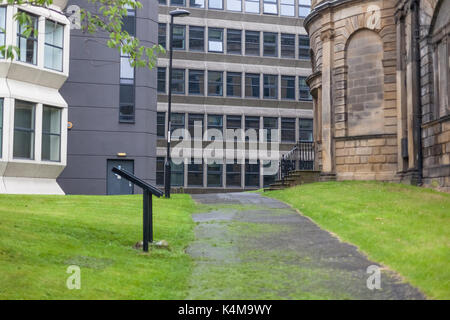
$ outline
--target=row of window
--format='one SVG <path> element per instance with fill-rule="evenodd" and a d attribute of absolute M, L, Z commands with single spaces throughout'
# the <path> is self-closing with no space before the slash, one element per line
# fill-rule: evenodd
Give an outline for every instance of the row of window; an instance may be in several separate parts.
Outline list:
<path fill-rule="evenodd" d="M 291 17 L 296 17 L 296 12 L 295 8 L 298 3 L 298 17 L 304 18 L 311 12 L 311 0 L 263 0 L 260 3 L 260 0 L 159 0 L 159 5 L 166 5 L 170 3 L 171 6 L 182 7 L 186 7 L 189 3 L 189 7 L 194 8 L 206 8 L 207 4 L 208 9 L 223 10 L 225 7 L 227 11 L 252 13 L 258 14 L 262 12 L 263 14 L 276 15 Z"/>
<path fill-rule="evenodd" d="M 187 50 L 195 52 L 203 52 L 224 53 L 237 55 L 258 56 L 289 58 L 296 59 L 296 54 L 295 46 L 296 38 L 295 34 L 264 32 L 256 31 L 232 29 L 215 28 L 211 27 L 207 28 L 200 26 L 173 25 L 173 50 Z M 308 35 L 298 35 L 298 59 L 309 60 L 310 44 Z M 159 22 L 158 41 L 161 46 L 167 47 L 167 24 Z M 207 30 L 207 46 L 205 46 L 205 40 Z M 188 30 L 189 35 L 185 36 Z M 226 42 L 224 40 L 226 34 Z"/>
<path fill-rule="evenodd" d="M 247 73 L 243 74 L 238 72 L 207 71 L 207 82 L 205 82 L 205 70 L 196 70 L 172 69 L 172 93 L 177 94 L 184 94 L 205 96 L 205 91 L 207 96 L 218 96 L 254 98 L 258 99 L 261 98 L 261 93 L 264 99 L 276 99 L 280 98 L 286 100 L 295 100 L 296 77 L 281 75 L 279 83 L 279 76 L 275 75 Z M 312 100 L 305 76 L 298 76 L 298 100 L 308 101 Z M 158 78 L 157 89 L 161 93 L 166 93 L 166 73 L 167 71 L 165 67 L 158 67 Z"/>
<path fill-rule="evenodd" d="M 64 25 L 58 23 L 52 20 L 46 19 L 45 24 L 44 60 L 44 67 L 48 69 L 59 71 L 63 71 L 63 51 L 64 29 Z M 26 26 L 22 26 L 18 21 L 17 30 L 17 43 L 18 51 L 17 60 L 23 62 L 37 65 L 38 38 L 37 35 L 39 31 L 38 23 L 39 17 L 31 14 L 27 13 L 32 30 L 30 35 L 26 37 Z M 6 7 L 0 7 L 0 46 L 5 46 L 6 19 Z"/>
<path fill-rule="evenodd" d="M 34 160 L 35 154 L 35 128 L 36 104 L 15 99 L 14 114 L 13 158 Z M 61 161 L 61 117 L 62 113 L 60 108 L 44 105 L 42 113 L 42 130 L 41 159 L 44 161 Z M 3 134 L 3 109 L 4 100 L 0 98 L 0 157 L 1 157 Z"/>
<path fill-rule="evenodd" d="M 257 188 L 260 187 L 260 160 L 255 163 L 251 163 L 247 159 L 244 164 L 235 163 L 222 165 L 214 163 L 206 165 L 206 170 L 204 170 L 203 162 L 197 163 L 192 159 L 187 165 L 187 181 L 186 186 L 193 187 L 204 187 L 203 179 L 204 173 L 206 176 L 206 183 L 205 187 L 223 187 L 225 182 L 226 187 L 242 187 L 241 176 L 244 174 L 244 186 Z M 171 186 L 184 186 L 185 174 L 185 168 L 184 163 L 176 164 L 171 162 Z M 164 166 L 165 158 L 161 157 L 157 157 L 156 176 L 156 181 L 157 185 L 164 185 Z M 263 182 L 264 186 L 268 186 L 276 180 L 277 174 L 273 175 L 263 175 Z M 270 160 L 263 164 L 264 167 L 271 165 Z M 222 171 L 226 168 L 226 174 Z M 223 181 L 224 175 L 227 181 Z M 244 166 L 244 173 L 241 171 Z"/>
<path fill-rule="evenodd" d="M 240 129 L 246 130 L 251 129 L 256 129 L 258 139 L 259 137 L 260 122 L 262 121 L 262 129 L 267 130 L 267 141 L 271 142 L 276 140 L 271 134 L 271 130 L 278 130 L 280 127 L 280 137 L 281 142 L 292 143 L 296 141 L 296 118 L 284 118 L 270 117 L 248 116 L 243 117 L 240 115 L 219 115 L 207 114 L 205 119 L 205 114 L 190 113 L 186 114 L 182 113 L 171 113 L 171 131 L 178 129 L 187 129 L 193 138 L 196 129 L 203 134 L 206 121 L 206 128 L 219 130 L 223 135 L 223 129 L 229 129 L 233 130 Z M 298 140 L 305 142 L 313 142 L 313 119 L 298 119 Z M 157 112 L 157 134 L 158 138 L 165 138 L 166 128 L 166 112 Z M 214 137 L 208 137 L 210 141 Z M 224 121 L 226 121 L 226 125 L 224 127 Z"/>

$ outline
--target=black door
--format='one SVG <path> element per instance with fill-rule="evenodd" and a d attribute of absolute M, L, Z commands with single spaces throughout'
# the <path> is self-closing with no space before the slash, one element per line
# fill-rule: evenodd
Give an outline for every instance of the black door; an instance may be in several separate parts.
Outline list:
<path fill-rule="evenodd" d="M 114 166 L 120 169 L 123 169 L 131 173 L 134 173 L 134 160 L 107 160 L 107 195 L 116 195 L 133 194 L 133 184 L 125 179 L 116 174 L 111 171 Z"/>

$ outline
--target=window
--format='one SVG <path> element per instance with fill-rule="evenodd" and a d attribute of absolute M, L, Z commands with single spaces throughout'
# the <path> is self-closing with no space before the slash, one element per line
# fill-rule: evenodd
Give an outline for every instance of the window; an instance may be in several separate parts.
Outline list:
<path fill-rule="evenodd" d="M 293 0 L 281 0 L 280 3 L 280 15 L 283 16 L 295 16 L 295 1 Z"/>
<path fill-rule="evenodd" d="M 122 29 L 127 32 L 128 32 L 129 35 L 134 36 L 136 35 L 136 17 L 135 9 L 134 9 L 130 6 L 131 7 L 127 7 L 127 15 L 122 17 L 123 24 Z"/>
<path fill-rule="evenodd" d="M 5 40 L 6 22 L 6 7 L 0 7 L 0 46 L 6 45 L 5 44 Z M 4 58 L 3 57 L 0 53 L 0 58 Z"/>
<path fill-rule="evenodd" d="M 171 162 L 171 186 L 184 186 L 184 163 L 182 162 L 178 164 L 175 164 L 172 160 Z M 177 163 L 178 162 L 182 159 L 178 159 Z"/>
<path fill-rule="evenodd" d="M 177 94 L 184 94 L 185 92 L 185 70 L 183 69 L 173 69 L 172 72 L 172 93 Z"/>
<path fill-rule="evenodd" d="M 227 164 L 226 167 L 226 183 L 227 187 L 241 187 L 241 164 L 237 163 L 237 160 L 234 160 L 232 164 Z"/>
<path fill-rule="evenodd" d="M 260 54 L 260 32 L 256 31 L 246 31 L 245 34 L 245 54 L 248 55 L 259 56 Z"/>
<path fill-rule="evenodd" d="M 209 2 L 209 9 L 217 9 L 222 10 L 223 8 L 223 0 L 208 0 Z"/>
<path fill-rule="evenodd" d="M 311 101 L 312 99 L 312 97 L 310 93 L 309 87 L 306 82 L 306 77 L 299 76 L 299 99 L 302 100 Z"/>
<path fill-rule="evenodd" d="M 263 55 L 266 56 L 272 56 L 277 57 L 278 55 L 277 37 L 277 33 L 274 33 L 264 32 L 263 37 Z"/>
<path fill-rule="evenodd" d="M 284 58 L 295 58 L 295 35 L 293 34 L 281 34 L 281 57 Z"/>
<path fill-rule="evenodd" d="M 238 11 L 238 12 L 242 11 L 242 0 L 227 0 L 227 10 L 232 11 Z"/>
<path fill-rule="evenodd" d="M 45 33 L 44 67 L 58 71 L 63 71 L 63 44 L 64 26 L 55 22 L 46 19 Z"/>
<path fill-rule="evenodd" d="M 159 0 L 159 4 L 162 5 L 166 5 L 167 3 L 167 1 L 165 0 Z"/>
<path fill-rule="evenodd" d="M 205 6 L 205 0 L 190 0 L 190 7 L 193 8 L 204 8 Z"/>
<path fill-rule="evenodd" d="M 170 1 L 171 5 L 172 6 L 185 7 L 186 5 L 185 0 L 172 0 Z"/>
<path fill-rule="evenodd" d="M 295 76 L 282 76 L 281 79 L 281 98 L 284 99 L 291 100 L 295 100 Z"/>
<path fill-rule="evenodd" d="M 2 144 L 3 138 L 3 107 L 4 99 L 2 98 L 0 98 L 0 159 L 2 156 L 2 152 L 3 142 Z"/>
<path fill-rule="evenodd" d="M 232 97 L 241 97 L 242 95 L 242 74 L 240 73 L 231 72 L 227 72 L 227 96 Z"/>
<path fill-rule="evenodd" d="M 260 119 L 260 118 L 256 116 L 246 116 L 245 119 L 245 125 L 246 135 L 249 134 L 249 136 L 246 136 L 246 141 L 252 140 L 256 138 L 258 140 L 259 140 Z M 256 132 L 256 137 L 254 135 Z"/>
<path fill-rule="evenodd" d="M 208 31 L 208 51 L 211 52 L 223 52 L 223 29 L 217 28 L 209 28 Z"/>
<path fill-rule="evenodd" d="M 242 31 L 240 30 L 228 29 L 227 32 L 227 53 L 230 54 L 236 54 L 241 55 L 242 53 Z"/>
<path fill-rule="evenodd" d="M 183 113 L 171 113 L 171 135 L 175 130 L 180 129 L 184 129 L 185 127 L 185 114 Z"/>
<path fill-rule="evenodd" d="M 173 49 L 176 50 L 185 50 L 185 37 L 186 27 L 183 25 L 174 25 L 173 28 Z"/>
<path fill-rule="evenodd" d="M 259 0 L 245 0 L 245 12 L 250 13 L 260 13 L 260 4 Z"/>
<path fill-rule="evenodd" d="M 263 180 L 264 187 L 268 187 L 271 184 L 275 183 L 275 182 L 277 178 L 277 173 L 271 175 L 265 174 L 264 173 Z M 276 162 L 278 161 L 272 161 L 268 160 L 270 161 L 263 161 L 263 172 L 267 171 L 272 167 L 278 165 Z"/>
<path fill-rule="evenodd" d="M 300 18 L 305 18 L 310 13 L 311 9 L 311 0 L 299 0 L 299 14 L 298 14 Z"/>
<path fill-rule="evenodd" d="M 199 139 L 203 139 L 204 115 L 202 114 L 189 114 L 188 117 L 188 129 L 192 140 L 193 139 L 195 138 Z M 195 131 L 197 127 L 197 131 L 202 135 L 200 136 L 195 136 Z"/>
<path fill-rule="evenodd" d="M 188 185 L 191 186 L 203 186 L 203 159 L 195 159 L 198 161 L 195 161 L 193 157 L 188 165 Z M 200 163 L 195 163 L 198 162 Z"/>
<path fill-rule="evenodd" d="M 134 85 L 121 84 L 119 94 L 120 98 L 119 107 L 119 122 L 123 122 L 132 123 L 135 119 L 134 115 L 135 95 L 135 89 Z"/>
<path fill-rule="evenodd" d="M 165 112 L 157 112 L 157 137 L 160 138 L 164 138 L 165 136 L 165 123 L 166 121 L 165 116 Z"/>
<path fill-rule="evenodd" d="M 274 117 L 264 117 L 263 120 L 263 128 L 265 129 L 265 133 L 266 141 L 269 142 L 276 141 L 276 136 L 272 136 L 272 130 L 277 130 L 278 128 L 278 118 Z"/>
<path fill-rule="evenodd" d="M 258 74 L 246 74 L 245 77 L 245 97 L 258 98 L 260 98 L 260 75 Z"/>
<path fill-rule="evenodd" d="M 166 91 L 166 68 L 164 67 L 158 67 L 157 72 L 157 91 L 163 93 L 167 92 Z"/>
<path fill-rule="evenodd" d="M 204 71 L 202 70 L 189 70 L 189 95 L 204 95 Z"/>
<path fill-rule="evenodd" d="M 278 14 L 278 0 L 263 0 L 263 13 L 266 14 L 274 14 L 274 15 Z"/>
<path fill-rule="evenodd" d="M 159 185 L 164 185 L 164 174 L 165 158 L 163 157 L 157 157 L 156 162 L 156 184 Z"/>
<path fill-rule="evenodd" d="M 222 166 L 223 165 L 214 163 L 212 164 L 208 164 L 207 167 L 207 186 L 210 187 L 221 187 L 222 185 Z"/>
<path fill-rule="evenodd" d="M 313 120 L 311 119 L 299 119 L 299 140 L 305 142 L 312 142 L 313 140 Z"/>
<path fill-rule="evenodd" d="M 299 35 L 299 48 L 298 46 L 299 52 L 299 59 L 309 60 L 310 58 L 310 53 L 309 55 L 310 49 L 310 44 L 309 37 L 307 36 Z"/>
<path fill-rule="evenodd" d="M 203 52 L 204 50 L 204 38 L 205 32 L 204 27 L 189 26 L 189 50 L 192 51 L 199 51 Z"/>
<path fill-rule="evenodd" d="M 208 95 L 211 96 L 223 96 L 223 72 L 212 71 L 208 71 Z"/>
<path fill-rule="evenodd" d="M 248 187 L 259 187 L 259 176 L 260 170 L 259 165 L 259 161 L 256 162 L 258 163 L 250 163 L 248 159 L 246 160 L 245 169 L 245 186 Z M 255 160 L 251 161 L 254 162 Z"/>
<path fill-rule="evenodd" d="M 277 99 L 278 97 L 278 76 L 276 75 L 264 75 L 264 85 L 263 89 L 264 93 L 264 98 L 267 99 Z"/>
<path fill-rule="evenodd" d="M 242 119 L 241 116 L 235 115 L 227 115 L 227 129 L 233 129 L 233 130 L 237 129 L 241 129 L 242 125 L 241 120 Z"/>
<path fill-rule="evenodd" d="M 213 140 L 223 140 L 223 116 L 221 115 L 208 115 L 207 119 L 207 123 L 208 129 L 215 129 L 221 132 L 222 134 L 222 139 L 220 139 L 213 134 L 208 134 L 208 140 L 212 141 Z"/>
<path fill-rule="evenodd" d="M 120 61 L 120 75 L 119 106 L 119 122 L 125 122 L 129 123 L 134 122 L 135 118 L 135 86 L 134 81 L 135 71 L 130 62 L 129 56 L 121 54 Z"/>
<path fill-rule="evenodd" d="M 165 48 L 166 48 L 166 28 L 167 28 L 165 23 L 159 23 L 158 26 L 158 44 Z"/>
<path fill-rule="evenodd" d="M 18 21 L 17 45 L 19 52 L 18 57 L 17 57 L 19 61 L 28 63 L 36 65 L 37 63 L 37 51 L 38 41 L 37 37 L 38 27 L 38 19 L 35 15 L 27 14 L 31 20 L 30 24 L 32 28 L 32 31 L 29 37 L 25 37 L 24 33 L 27 29 L 27 25 L 21 25 Z"/>
<path fill-rule="evenodd" d="M 15 158 L 34 159 L 34 149 L 35 141 L 34 137 L 35 133 L 35 105 L 29 102 L 17 100 L 15 100 L 14 123 L 13 157 Z"/>
<path fill-rule="evenodd" d="M 295 142 L 295 118 L 281 118 L 281 141 L 284 142 Z"/>
<path fill-rule="evenodd" d="M 42 160 L 53 161 L 60 162 L 61 137 L 61 110 L 62 109 L 48 106 L 43 106 L 42 131 Z"/>

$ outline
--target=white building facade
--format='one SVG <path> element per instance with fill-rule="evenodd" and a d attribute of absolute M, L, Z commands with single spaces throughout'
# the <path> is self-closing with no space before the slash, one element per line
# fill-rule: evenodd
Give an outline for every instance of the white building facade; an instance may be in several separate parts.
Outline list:
<path fill-rule="evenodd" d="M 67 123 L 68 111 L 67 104 L 59 92 L 69 73 L 69 64 L 70 22 L 62 12 L 67 1 L 63 0 L 55 0 L 51 9 L 29 6 L 0 6 L 0 46 L 15 46 L 19 49 L 14 60 L 0 56 L 0 193 L 23 194 L 65 194 L 55 180 L 66 166 L 67 150 Z M 24 28 L 13 17 L 19 10 L 29 15 L 33 28 L 37 31 L 27 35 Z"/>

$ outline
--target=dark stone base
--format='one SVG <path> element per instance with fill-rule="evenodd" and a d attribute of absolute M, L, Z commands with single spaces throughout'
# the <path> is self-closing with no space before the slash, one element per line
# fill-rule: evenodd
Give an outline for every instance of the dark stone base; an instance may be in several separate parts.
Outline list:
<path fill-rule="evenodd" d="M 331 181 L 336 181 L 337 177 L 336 179 L 336 174 L 334 173 L 321 173 L 320 176 L 319 180 L 322 182 Z"/>

